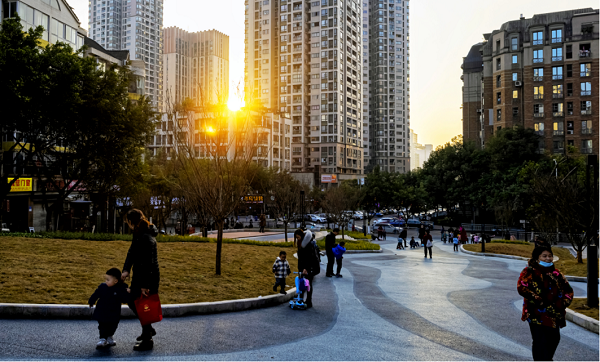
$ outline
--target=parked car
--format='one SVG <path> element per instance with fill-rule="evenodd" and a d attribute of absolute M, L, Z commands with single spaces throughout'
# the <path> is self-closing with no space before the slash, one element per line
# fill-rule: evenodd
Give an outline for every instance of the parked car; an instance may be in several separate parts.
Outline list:
<path fill-rule="evenodd" d="M 377 223 L 388 223 L 393 226 L 399 227 L 403 225 L 399 219 L 392 217 L 385 217 L 380 219 L 379 219 Z"/>
<path fill-rule="evenodd" d="M 310 221 L 314 222 L 315 223 L 325 223 L 327 222 L 326 218 L 324 218 L 318 215 L 314 214 L 309 214 Z"/>
<path fill-rule="evenodd" d="M 390 234 L 399 234 L 402 230 L 402 228 L 394 226 L 388 223 L 380 223 L 382 222 L 375 224 L 374 228 L 374 232 L 377 232 L 377 228 L 378 230 L 379 226 L 382 226 L 386 233 Z"/>
<path fill-rule="evenodd" d="M 354 212 L 353 217 L 354 219 L 361 220 L 364 218 L 363 212 L 359 211 L 355 211 L 357 212 Z"/>
<path fill-rule="evenodd" d="M 314 223 L 315 222 L 307 221 L 305 224 L 306 228 L 310 230 L 317 230 L 317 231 L 321 229 L 322 227 L 322 225 Z"/>

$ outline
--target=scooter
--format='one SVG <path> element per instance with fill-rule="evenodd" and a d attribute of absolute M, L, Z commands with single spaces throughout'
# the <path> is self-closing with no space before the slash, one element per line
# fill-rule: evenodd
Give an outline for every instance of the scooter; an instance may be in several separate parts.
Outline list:
<path fill-rule="evenodd" d="M 289 304 L 291 309 L 303 310 L 307 309 L 306 303 L 308 288 L 306 285 L 307 283 L 307 279 L 303 277 L 302 273 L 298 272 L 294 272 L 294 274 L 298 274 L 295 279 L 295 283 L 297 294 L 296 292 L 296 297 L 290 300 Z"/>

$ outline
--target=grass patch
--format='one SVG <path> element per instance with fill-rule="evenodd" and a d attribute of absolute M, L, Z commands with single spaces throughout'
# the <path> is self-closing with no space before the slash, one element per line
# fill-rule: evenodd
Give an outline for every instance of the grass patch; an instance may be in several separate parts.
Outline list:
<path fill-rule="evenodd" d="M 599 321 L 599 308 L 591 308 L 587 306 L 587 298 L 574 298 L 569 308 L 570 309 L 576 312 L 592 318 Z"/>
<path fill-rule="evenodd" d="M 61 240 L 45 238 L 0 237 L 0 303 L 13 303 L 85 304 L 98 285 L 103 282 L 105 271 L 112 267 L 122 268 L 130 242 L 118 240 L 95 242 L 80 240 Z M 164 304 L 177 303 L 206 302 L 263 296 L 273 294 L 272 287 L 274 280 L 271 267 L 280 250 L 286 250 L 292 271 L 297 271 L 297 259 L 292 256 L 297 251 L 284 243 L 272 243 L 268 245 L 252 245 L 241 242 L 224 243 L 222 251 L 222 276 L 215 276 L 215 266 L 216 242 L 162 242 L 157 245 L 161 274 L 160 295 Z M 287 285 L 293 285 L 293 276 L 288 276 Z"/>
<path fill-rule="evenodd" d="M 525 245 L 531 245 L 530 243 L 526 241 L 512 240 L 493 239 L 492 241 L 491 239 L 491 243 L 499 243 L 508 244 Z"/>
<path fill-rule="evenodd" d="M 346 244 L 345 245 L 346 250 L 380 250 L 380 245 L 364 240 L 358 240 L 354 241 L 348 240 L 344 240 Z M 325 238 L 320 238 L 322 239 L 317 240 L 317 244 L 321 251 L 325 251 Z M 339 243 L 342 239 L 336 239 L 336 242 Z"/>
<path fill-rule="evenodd" d="M 344 230 L 344 235 L 347 236 L 357 239 L 371 240 L 371 236 L 372 235 L 368 234 L 365 236 L 363 232 L 354 231 L 350 231 Z M 330 232 L 332 231 L 332 229 L 328 229 L 325 231 Z"/>
<path fill-rule="evenodd" d="M 552 248 L 554 254 L 560 258 L 555 264 L 555 267 L 561 271 L 565 275 L 587 277 L 587 259 L 583 259 L 583 264 L 578 264 L 576 258 L 574 258 L 567 248 Z M 509 243 L 496 243 L 486 243 L 486 253 L 502 254 L 519 256 L 527 258 L 531 258 L 531 255 L 534 248 L 533 244 L 524 245 Z M 468 244 L 463 246 L 465 250 L 477 252 L 481 252 L 481 244 Z"/>

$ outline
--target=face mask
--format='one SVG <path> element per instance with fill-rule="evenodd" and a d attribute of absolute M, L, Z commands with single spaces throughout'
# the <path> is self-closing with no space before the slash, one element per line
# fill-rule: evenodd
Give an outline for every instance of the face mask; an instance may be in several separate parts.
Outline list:
<path fill-rule="evenodd" d="M 547 263 L 548 262 L 538 261 L 539 264 L 544 267 L 549 267 L 553 266 L 553 262 Z"/>

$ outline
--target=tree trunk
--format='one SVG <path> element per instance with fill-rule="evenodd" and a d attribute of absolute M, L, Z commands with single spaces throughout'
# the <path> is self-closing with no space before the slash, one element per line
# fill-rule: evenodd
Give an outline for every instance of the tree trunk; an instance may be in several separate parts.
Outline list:
<path fill-rule="evenodd" d="M 220 220 L 216 222 L 217 230 L 218 228 L 217 239 L 216 261 L 216 275 L 221 275 L 221 254 L 222 250 L 223 230 L 223 221 L 221 218 Z"/>
<path fill-rule="evenodd" d="M 285 232 L 284 230 L 285 236 L 285 242 L 288 242 L 288 223 L 284 221 L 284 228 Z"/>
<path fill-rule="evenodd" d="M 583 264 L 582 253 L 582 248 L 579 247 L 577 250 L 577 263 L 579 264 Z"/>

